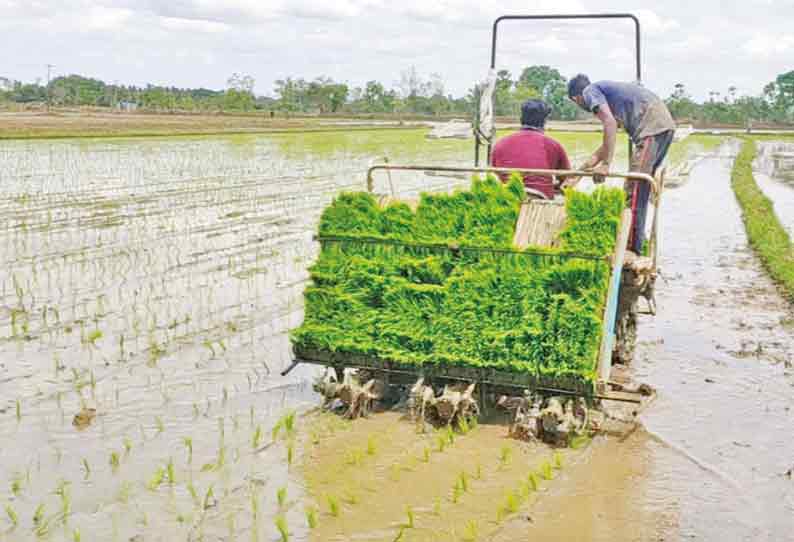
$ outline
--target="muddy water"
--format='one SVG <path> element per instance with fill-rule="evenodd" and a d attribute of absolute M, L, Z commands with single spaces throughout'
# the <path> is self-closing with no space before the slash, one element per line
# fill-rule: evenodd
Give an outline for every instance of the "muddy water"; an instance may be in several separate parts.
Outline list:
<path fill-rule="evenodd" d="M 664 281 L 659 284 L 659 316 L 641 319 L 641 344 L 635 369 L 638 378 L 656 387 L 660 395 L 642 417 L 646 429 L 621 443 L 604 438 L 594 443 L 586 460 L 533 509 L 536 520 L 530 528 L 515 525 L 506 540 L 528 530 L 538 540 L 794 540 L 794 481 L 789 473 L 794 464 L 794 371 L 791 366 L 794 349 L 794 329 L 791 308 L 784 303 L 749 249 L 728 179 L 735 146 L 722 148 L 722 156 L 708 159 L 695 168 L 687 185 L 666 193 L 663 254 Z"/>
<path fill-rule="evenodd" d="M 302 318 L 302 293 L 316 249 L 311 237 L 322 208 L 341 190 L 363 189 L 365 168 L 387 155 L 392 161 L 462 164 L 470 163 L 471 142 L 424 140 L 424 131 L 201 138 L 35 142 L 3 142 L 0 150 L 0 432 L 0 540 L 135 540 L 270 540 L 278 536 L 274 519 L 283 515 L 294 540 L 307 537 L 302 507 L 304 484 L 288 458 L 301 452 L 284 439 L 270 446 L 270 430 L 285 412 L 316 403 L 303 371 L 283 380 L 274 374 L 290 360 L 288 333 Z M 468 183 L 467 178 L 380 177 L 375 186 L 384 192 L 393 182 L 403 194 L 424 190 L 442 190 Z M 573 155 L 584 154 L 597 144 L 597 133 L 561 137 Z M 501 447 L 501 435 L 484 429 L 494 450 Z M 286 487 L 286 503 L 277 504 L 277 489 Z"/>
<path fill-rule="evenodd" d="M 783 142 L 758 142 L 758 154 L 754 167 L 755 178 L 760 187 L 769 198 L 773 200 L 776 214 L 785 228 L 789 231 L 790 235 L 794 236 L 794 144 Z"/>
<path fill-rule="evenodd" d="M 314 403 L 305 370 L 283 380 L 274 375 L 290 361 L 288 333 L 302 318 L 302 292 L 317 248 L 311 237 L 320 212 L 337 192 L 365 188 L 365 171 L 373 161 L 432 152 L 441 161 L 456 161 L 470 150 L 459 141 L 424 146 L 423 132 L 398 132 L 255 137 L 33 142 L 4 142 L 0 147 L 0 392 L 0 540 L 27 540 L 45 536 L 58 540 L 120 540 L 272 539 L 276 535 L 275 518 L 283 513 L 294 537 L 305 531 L 301 508 L 276 506 L 277 488 L 286 487 L 290 504 L 301 500 L 301 486 L 290 473 L 289 442 L 267 447 L 271 429 L 286 411 Z M 411 188 L 443 189 L 466 179 L 419 179 Z"/>

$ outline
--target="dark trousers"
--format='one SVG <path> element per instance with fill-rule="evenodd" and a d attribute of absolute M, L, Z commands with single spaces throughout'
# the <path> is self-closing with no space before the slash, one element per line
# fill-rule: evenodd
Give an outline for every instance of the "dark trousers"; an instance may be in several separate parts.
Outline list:
<path fill-rule="evenodd" d="M 636 145 L 630 163 L 631 172 L 646 173 L 653 176 L 664 161 L 673 139 L 674 129 L 643 139 Z M 647 183 L 628 180 L 625 186 L 630 205 L 632 205 L 633 217 L 632 228 L 628 248 L 640 255 L 645 239 L 645 229 L 650 193 L 650 188 Z"/>

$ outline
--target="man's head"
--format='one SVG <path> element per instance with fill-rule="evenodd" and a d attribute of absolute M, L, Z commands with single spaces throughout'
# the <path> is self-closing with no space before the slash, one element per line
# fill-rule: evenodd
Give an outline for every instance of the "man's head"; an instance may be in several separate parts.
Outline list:
<path fill-rule="evenodd" d="M 525 127 L 543 129 L 547 118 L 551 112 L 551 108 L 542 100 L 531 99 L 523 102 L 521 109 L 521 124 Z"/>
<path fill-rule="evenodd" d="M 587 75 L 579 74 L 569 80 L 568 85 L 568 95 L 571 100 L 581 107 L 584 107 L 583 90 L 590 85 L 590 81 Z"/>

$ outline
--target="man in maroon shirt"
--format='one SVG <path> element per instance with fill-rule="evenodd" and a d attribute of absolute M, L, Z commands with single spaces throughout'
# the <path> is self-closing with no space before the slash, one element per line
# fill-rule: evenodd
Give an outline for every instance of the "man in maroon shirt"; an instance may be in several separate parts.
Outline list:
<path fill-rule="evenodd" d="M 544 102 L 540 100 L 528 100 L 522 105 L 521 116 L 522 127 L 520 131 L 500 139 L 495 145 L 492 152 L 491 162 L 493 167 L 529 169 L 558 169 L 563 170 L 570 169 L 570 161 L 564 149 L 560 143 L 544 134 L 545 122 L 551 111 L 550 107 Z M 527 175 L 523 179 L 526 187 L 541 192 L 549 199 L 554 199 L 554 188 L 552 178 L 547 176 Z"/>

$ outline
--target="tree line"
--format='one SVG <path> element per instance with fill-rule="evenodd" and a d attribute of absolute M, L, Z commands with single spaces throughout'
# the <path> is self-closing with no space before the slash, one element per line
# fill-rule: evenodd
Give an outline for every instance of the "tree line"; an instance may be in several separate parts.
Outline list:
<path fill-rule="evenodd" d="M 98 79 L 75 75 L 57 77 L 47 84 L 22 82 L 0 77 L 0 102 L 46 104 L 57 106 L 86 106 L 165 111 L 204 112 L 268 111 L 289 114 L 320 113 L 443 115 L 458 115 L 468 118 L 476 111 L 480 89 L 475 85 L 463 96 L 456 97 L 446 91 L 443 79 L 437 73 L 425 77 L 413 67 L 401 73 L 398 81 L 389 86 L 373 79 L 358 87 L 323 76 L 311 79 L 289 77 L 275 82 L 272 96 L 257 96 L 254 91 L 255 81 L 252 76 L 236 73 L 229 77 L 225 89 L 183 88 L 153 85 L 139 86 L 108 83 Z M 729 87 L 725 93 L 713 91 L 706 100 L 699 102 L 692 98 L 683 83 L 677 84 L 665 100 L 675 119 L 694 122 L 748 125 L 752 123 L 794 123 L 794 70 L 780 75 L 766 86 L 760 96 L 737 95 L 737 87 Z M 523 101 L 530 98 L 543 98 L 553 107 L 552 119 L 571 120 L 585 116 L 567 97 L 567 80 L 555 67 L 526 66 L 516 78 L 507 69 L 497 72 L 494 96 L 494 109 L 497 116 L 517 118 Z"/>

